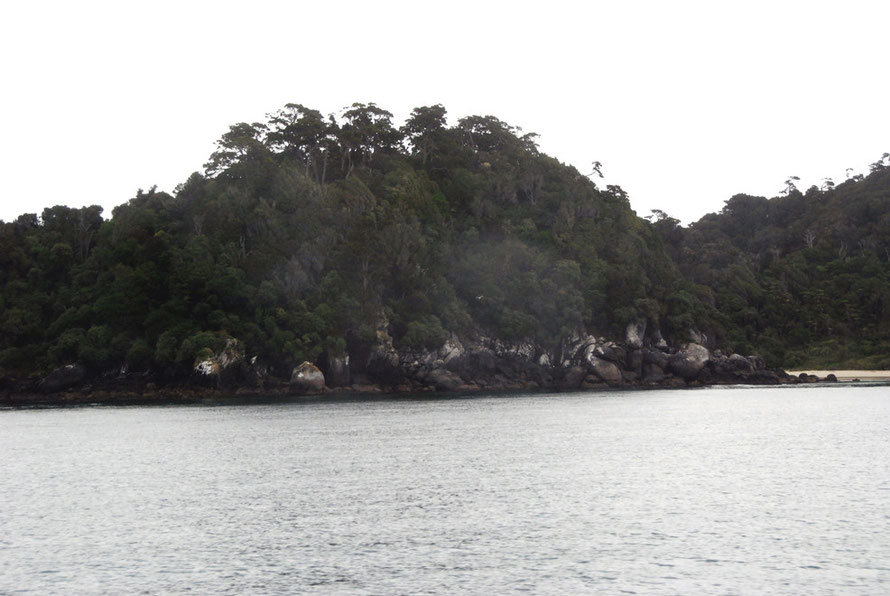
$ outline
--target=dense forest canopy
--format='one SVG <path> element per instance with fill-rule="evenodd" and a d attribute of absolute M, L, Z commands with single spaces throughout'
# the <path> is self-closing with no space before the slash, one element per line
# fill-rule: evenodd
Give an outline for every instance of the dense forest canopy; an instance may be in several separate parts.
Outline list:
<path fill-rule="evenodd" d="M 769 360 L 789 367 L 816 366 L 890 368 L 890 154 L 869 165 L 869 175 L 854 174 L 837 186 L 829 178 L 803 192 L 797 189 L 791 176 L 782 195 L 769 199 L 738 194 L 728 200 L 720 214 L 710 214 L 685 229 L 663 213 L 657 215 L 654 225 L 685 278 L 702 290 L 699 294 L 720 313 L 723 340 L 743 351 L 756 351 Z"/>
<path fill-rule="evenodd" d="M 104 221 L 100 208 L 53 207 L 0 225 L 0 369 L 4 374 L 33 375 L 76 361 L 96 373 L 116 369 L 163 371 L 169 377 L 188 374 L 196 361 L 231 344 L 285 377 L 296 363 L 362 353 L 386 332 L 399 348 L 433 348 L 455 336 L 485 336 L 552 347 L 580 329 L 608 337 L 621 337 L 628 323 L 645 320 L 649 333 L 680 341 L 697 329 L 725 348 L 761 353 L 775 365 L 830 363 L 843 358 L 886 367 L 890 333 L 890 172 L 886 155 L 867 176 L 803 193 L 792 187 L 774 200 L 738 195 L 723 210 L 684 229 L 662 211 L 652 223 L 636 216 L 620 186 L 598 187 L 591 178 L 539 151 L 534 136 L 491 116 L 469 116 L 449 127 L 442 105 L 417 107 L 401 127 L 377 105 L 355 103 L 336 116 L 291 103 L 259 122 L 234 124 L 219 140 L 202 173 L 194 173 L 172 192 L 141 191 Z"/>

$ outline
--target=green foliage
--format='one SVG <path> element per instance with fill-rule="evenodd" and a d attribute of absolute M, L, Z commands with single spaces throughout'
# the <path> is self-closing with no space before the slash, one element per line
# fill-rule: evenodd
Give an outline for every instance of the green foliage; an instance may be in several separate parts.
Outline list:
<path fill-rule="evenodd" d="M 173 194 L 142 189 L 103 221 L 100 207 L 53 207 L 0 225 L 0 368 L 18 374 L 37 374 L 76 361 L 99 373 L 121 367 L 186 375 L 197 359 L 220 353 L 229 338 L 237 338 L 246 352 L 285 375 L 300 361 L 355 353 L 354 366 L 361 367 L 363 351 L 376 342 L 384 312 L 396 347 L 437 348 L 452 334 L 480 334 L 553 346 L 577 329 L 615 336 L 631 321 L 645 320 L 668 336 L 683 337 L 693 326 L 716 335 L 723 345 L 759 351 L 774 361 L 814 362 L 832 350 L 845 358 L 880 364 L 890 333 L 890 286 L 886 262 L 890 253 L 889 170 L 882 159 L 867 178 L 771 199 L 741 195 L 731 198 L 721 214 L 707 216 L 686 230 L 662 211 L 649 224 L 631 212 L 626 194 L 618 185 L 601 189 L 575 169 L 539 152 L 534 135 L 491 116 L 468 116 L 449 128 L 442 105 L 415 108 L 402 128 L 393 125 L 392 114 L 373 103 L 345 107 L 339 119 L 299 104 L 288 104 L 264 122 L 235 124 L 220 138 L 203 174 L 193 173 Z"/>
<path fill-rule="evenodd" d="M 424 348 L 433 349 L 443 345 L 448 338 L 448 332 L 443 328 L 439 319 L 434 315 L 428 315 L 419 320 L 412 321 L 408 323 L 406 331 L 402 339 L 402 345 L 412 348 Z"/>
<path fill-rule="evenodd" d="M 785 195 L 770 199 L 738 195 L 728 200 L 722 213 L 706 216 L 685 230 L 673 228 L 658 231 L 671 244 L 684 274 L 694 282 L 712 288 L 723 340 L 736 349 L 756 351 L 771 364 L 792 367 L 815 367 L 840 366 L 870 368 L 886 361 L 879 350 L 890 344 L 890 170 L 875 167 L 869 176 L 807 190 L 806 195 L 790 187 Z"/>

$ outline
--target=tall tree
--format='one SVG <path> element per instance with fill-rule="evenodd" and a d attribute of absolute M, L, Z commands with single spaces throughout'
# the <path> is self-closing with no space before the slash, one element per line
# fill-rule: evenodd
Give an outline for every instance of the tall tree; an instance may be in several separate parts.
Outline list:
<path fill-rule="evenodd" d="M 421 156 L 421 163 L 425 165 L 438 147 L 445 130 L 446 122 L 446 109 L 440 104 L 415 108 L 401 130 L 407 140 L 411 144 L 414 154 Z"/>

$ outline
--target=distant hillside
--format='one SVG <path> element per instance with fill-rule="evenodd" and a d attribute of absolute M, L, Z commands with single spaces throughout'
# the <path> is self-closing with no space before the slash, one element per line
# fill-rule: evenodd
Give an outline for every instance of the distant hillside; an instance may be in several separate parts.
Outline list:
<path fill-rule="evenodd" d="M 772 363 L 788 367 L 890 368 L 890 157 L 886 154 L 871 166 L 869 176 L 856 175 L 836 186 L 828 179 L 821 189 L 812 187 L 802 194 L 790 178 L 785 194 L 771 199 L 741 195 L 730 198 L 720 213 L 708 215 L 685 229 L 662 213 L 654 224 L 685 277 L 696 286 L 695 294 L 719 311 L 718 334 L 725 343 L 744 353 L 756 352 Z"/>
<path fill-rule="evenodd" d="M 534 137 L 491 116 L 468 116 L 449 128 L 442 105 L 416 108 L 401 128 L 392 123 L 392 114 L 372 104 L 354 104 L 335 117 L 292 103 L 260 123 L 238 123 L 222 136 L 203 173 L 195 173 L 172 193 L 141 191 L 103 222 L 100 208 L 55 207 L 0 225 L 0 368 L 8 374 L 30 375 L 76 361 L 95 373 L 117 369 L 162 371 L 169 379 L 188 375 L 197 361 L 235 341 L 242 351 L 285 378 L 301 360 L 322 361 L 363 353 L 386 333 L 402 349 L 440 346 L 452 333 L 553 346 L 577 330 L 622 338 L 628 322 L 645 320 L 650 337 L 684 338 L 692 327 L 711 328 L 718 315 L 683 278 L 652 225 L 634 215 L 620 186 L 599 187 L 585 175 L 538 151 Z M 831 233 L 817 228 L 818 241 Z M 855 240 L 847 248 L 856 255 Z"/>

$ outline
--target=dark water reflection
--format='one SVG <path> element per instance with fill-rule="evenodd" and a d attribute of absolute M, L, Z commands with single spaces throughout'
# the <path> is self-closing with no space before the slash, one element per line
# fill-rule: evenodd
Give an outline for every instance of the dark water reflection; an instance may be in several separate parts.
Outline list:
<path fill-rule="evenodd" d="M 862 386 L 676 391 L 498 397 L 465 399 L 316 402 L 217 407 L 95 408 L 0 412 L 0 451 L 4 460 L 0 485 L 0 593 L 306 593 L 311 594 L 532 593 L 749 594 L 754 593 L 873 594 L 890 592 L 890 388 Z"/>

